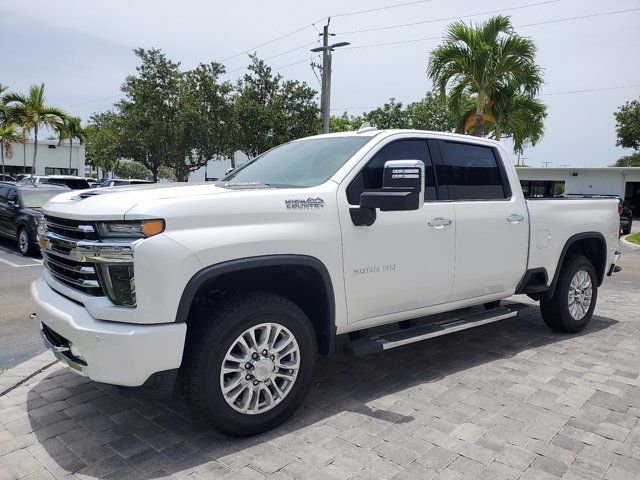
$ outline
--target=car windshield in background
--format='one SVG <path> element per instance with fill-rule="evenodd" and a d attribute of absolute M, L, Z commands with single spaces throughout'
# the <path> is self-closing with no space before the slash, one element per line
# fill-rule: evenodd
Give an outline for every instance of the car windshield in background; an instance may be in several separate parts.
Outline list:
<path fill-rule="evenodd" d="M 89 183 L 83 179 L 65 179 L 49 178 L 46 183 L 58 185 L 62 185 L 72 189 L 89 189 L 90 187 Z"/>
<path fill-rule="evenodd" d="M 301 140 L 284 144 L 266 152 L 225 177 L 223 181 L 233 183 L 256 183 L 278 187 L 309 187 L 316 186 L 326 181 L 351 157 L 372 138 L 368 136 L 350 136 L 346 137 L 329 137 Z"/>
<path fill-rule="evenodd" d="M 20 192 L 22 198 L 23 208 L 42 208 L 44 204 L 48 202 L 52 198 L 68 190 L 63 189 L 38 190 L 20 190 Z"/>

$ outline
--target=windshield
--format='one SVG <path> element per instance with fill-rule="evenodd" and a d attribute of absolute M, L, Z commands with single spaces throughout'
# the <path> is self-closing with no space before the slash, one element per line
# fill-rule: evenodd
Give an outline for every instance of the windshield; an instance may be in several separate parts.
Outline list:
<path fill-rule="evenodd" d="M 86 180 L 82 179 L 67 179 L 53 178 L 49 178 L 46 183 L 61 185 L 67 186 L 68 188 L 75 189 L 88 189 L 91 187 Z"/>
<path fill-rule="evenodd" d="M 226 176 L 223 181 L 234 183 L 258 183 L 275 187 L 309 187 L 316 186 L 328 180 L 350 157 L 371 140 L 371 136 L 351 136 L 347 137 L 331 137 L 307 139 L 284 144 L 268 151 Z"/>
<path fill-rule="evenodd" d="M 20 192 L 22 199 L 22 208 L 42 208 L 45 203 L 55 196 L 64 193 L 64 189 L 58 190 L 37 190 L 21 190 Z"/>

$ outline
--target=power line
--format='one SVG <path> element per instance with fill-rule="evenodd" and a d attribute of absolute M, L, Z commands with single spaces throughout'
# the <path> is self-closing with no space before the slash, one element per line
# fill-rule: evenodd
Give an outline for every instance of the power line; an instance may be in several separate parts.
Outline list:
<path fill-rule="evenodd" d="M 314 27 L 317 22 L 324 21 L 327 17 L 322 17 L 314 22 L 303 26 L 287 33 L 276 37 L 272 39 L 248 49 L 220 60 L 223 62 L 243 55 L 254 51 L 262 47 L 291 36 L 304 30 L 310 27 Z M 369 9 L 335 14 L 329 17 L 342 17 L 368 13 L 380 11 L 412 5 L 426 3 L 434 0 L 417 0 L 415 1 L 407 2 Z"/>
<path fill-rule="evenodd" d="M 567 21 L 584 19 L 597 17 L 616 14 L 627 13 L 636 11 L 640 11 L 640 8 L 635 8 L 633 9 L 621 10 L 573 17 L 569 17 L 561 19 L 557 19 L 534 23 L 514 26 L 514 28 L 521 28 Z M 346 47 L 345 50 L 350 49 L 372 48 L 377 47 L 420 42 L 430 40 L 441 39 L 445 37 L 441 36 L 419 38 L 415 39 L 406 40 L 373 44 L 369 44 Z"/>
<path fill-rule="evenodd" d="M 68 108 L 80 106 L 95 103 L 102 101 L 107 100 L 114 98 L 119 97 L 123 94 L 116 94 L 118 95 L 114 95 L 97 99 L 90 101 L 74 104 L 62 106 L 63 109 Z"/>
<path fill-rule="evenodd" d="M 539 94 L 542 96 L 553 96 L 574 94 L 585 93 L 589 93 L 607 91 L 611 91 L 615 90 L 633 88 L 639 88 L 640 84 L 634 84 L 632 85 L 624 85 L 598 88 L 577 90 L 543 93 Z M 365 110 L 374 109 L 380 107 L 379 106 L 351 107 L 333 108 L 330 110 L 340 111 Z"/>
<path fill-rule="evenodd" d="M 617 86 L 600 88 L 580 90 L 567 91 L 557 92 L 541 93 L 541 95 L 546 96 L 562 95 L 571 94 L 586 93 L 595 92 L 616 90 L 623 89 L 640 87 L 640 84 L 635 84 L 633 85 Z"/>
<path fill-rule="evenodd" d="M 287 54 L 316 44 L 316 41 L 313 41 L 286 51 L 267 58 L 263 59 L 264 61 L 268 61 L 273 59 Z M 235 72 L 246 69 L 250 65 L 245 65 L 245 66 L 233 69 L 225 72 L 225 74 L 229 74 Z"/>
<path fill-rule="evenodd" d="M 364 10 L 348 12 L 334 15 L 331 15 L 332 18 L 341 17 L 354 15 L 374 12 L 386 10 L 401 7 L 431 2 L 433 0 L 418 0 L 416 1 L 406 2 L 397 4 L 389 5 L 388 6 L 375 8 Z"/>
<path fill-rule="evenodd" d="M 286 38 L 302 31 L 310 27 L 314 26 L 315 21 L 314 23 L 308 24 L 304 26 L 292 31 L 288 33 L 274 38 L 268 41 L 233 55 L 225 58 L 221 60 L 221 63 L 240 56 L 247 54 L 256 50 L 262 47 L 270 44 L 282 39 Z"/>
<path fill-rule="evenodd" d="M 355 34 L 376 31 L 398 28 L 413 26 L 444 21 L 456 20 L 462 18 L 466 18 L 509 11 L 556 3 L 562 0 L 549 0 L 515 7 L 506 8 L 498 10 L 488 11 L 472 14 L 459 16 L 447 17 L 422 21 L 400 24 L 356 30 L 342 32 L 338 32 L 337 35 L 348 34 Z"/>
<path fill-rule="evenodd" d="M 521 25 L 517 27 L 519 28 L 534 26 L 546 24 L 555 23 L 573 20 L 591 18 L 622 13 L 626 13 L 640 10 L 640 8 L 635 8 L 633 9 L 622 10 L 616 11 L 599 13 L 574 17 L 570 17 L 566 18 L 534 23 Z"/>

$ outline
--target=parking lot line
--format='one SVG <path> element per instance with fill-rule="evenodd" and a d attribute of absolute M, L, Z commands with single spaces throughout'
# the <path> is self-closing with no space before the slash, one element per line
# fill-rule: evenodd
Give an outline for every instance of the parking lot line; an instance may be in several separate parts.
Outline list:
<path fill-rule="evenodd" d="M 5 259 L 1 258 L 0 259 L 0 263 L 3 263 L 13 267 L 16 268 L 30 267 L 37 266 L 42 266 L 42 261 L 40 260 L 33 260 L 37 263 L 32 263 L 23 265 L 17 264 Z"/>

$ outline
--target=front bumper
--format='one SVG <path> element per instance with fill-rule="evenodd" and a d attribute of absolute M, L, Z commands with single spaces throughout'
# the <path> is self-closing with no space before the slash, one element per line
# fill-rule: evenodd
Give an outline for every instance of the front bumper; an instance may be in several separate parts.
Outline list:
<path fill-rule="evenodd" d="M 64 297 L 49 287 L 42 278 L 32 283 L 31 294 L 36 306 L 36 317 L 46 328 L 42 329 L 46 345 L 53 350 L 56 357 L 69 366 L 76 372 L 98 382 L 124 386 L 140 386 L 154 373 L 178 368 L 181 363 L 186 333 L 186 323 L 180 323 L 145 325 L 98 320 L 91 316 L 83 306 Z M 75 352 L 79 352 L 82 358 L 74 356 L 65 344 L 65 341 L 73 344 Z"/>

